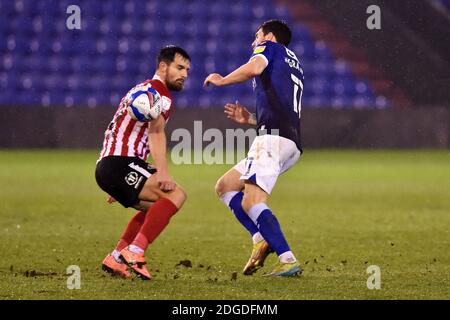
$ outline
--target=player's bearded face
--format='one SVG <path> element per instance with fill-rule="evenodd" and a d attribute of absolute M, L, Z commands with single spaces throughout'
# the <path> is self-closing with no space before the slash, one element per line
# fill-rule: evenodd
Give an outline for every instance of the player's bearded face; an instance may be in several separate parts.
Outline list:
<path fill-rule="evenodd" d="M 173 62 L 168 66 L 166 76 L 166 83 L 169 89 L 173 91 L 181 91 L 188 76 L 188 73 L 190 68 L 190 64 L 189 60 L 184 59 L 182 56 L 177 54 Z"/>

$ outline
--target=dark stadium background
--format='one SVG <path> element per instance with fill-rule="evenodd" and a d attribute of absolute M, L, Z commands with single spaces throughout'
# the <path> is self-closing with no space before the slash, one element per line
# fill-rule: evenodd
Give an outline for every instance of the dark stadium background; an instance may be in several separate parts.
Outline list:
<path fill-rule="evenodd" d="M 450 7 L 449 0 L 384 1 L 286 0 L 231 1 L 181 0 L 166 1 L 16 0 L 0 0 L 0 148 L 100 148 L 103 132 L 120 99 L 131 86 L 152 76 L 155 69 L 155 54 L 162 45 L 176 44 L 185 48 L 192 57 L 192 72 L 184 92 L 176 95 L 174 112 L 169 127 L 192 129 L 193 120 L 204 120 L 204 128 L 211 127 L 222 129 L 234 126 L 223 118 L 221 109 L 225 102 L 239 100 L 252 109 L 254 101 L 250 83 L 221 89 L 203 90 L 202 83 L 207 74 L 214 71 L 225 74 L 246 61 L 251 51 L 250 46 L 256 27 L 266 19 L 279 18 L 287 21 L 292 27 L 294 38 L 290 47 L 300 56 L 306 77 L 303 99 L 303 136 L 305 148 L 331 147 L 370 148 L 449 148 L 450 68 L 448 38 Z M 381 6 L 382 30 L 368 30 L 366 8 L 374 4 Z M 81 30 L 69 30 L 66 25 L 68 5 L 78 5 L 81 10 Z"/>

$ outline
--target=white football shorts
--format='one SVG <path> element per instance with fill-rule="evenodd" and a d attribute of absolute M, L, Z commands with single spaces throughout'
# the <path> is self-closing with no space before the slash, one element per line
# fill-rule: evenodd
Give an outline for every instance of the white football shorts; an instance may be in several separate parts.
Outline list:
<path fill-rule="evenodd" d="M 277 180 L 278 176 L 285 172 L 297 162 L 301 154 L 296 145 L 292 140 L 275 135 L 267 135 L 257 136 L 253 142 L 246 158 L 242 160 L 233 167 L 242 174 L 240 180 L 248 180 L 256 184 L 266 192 L 270 194 Z"/>

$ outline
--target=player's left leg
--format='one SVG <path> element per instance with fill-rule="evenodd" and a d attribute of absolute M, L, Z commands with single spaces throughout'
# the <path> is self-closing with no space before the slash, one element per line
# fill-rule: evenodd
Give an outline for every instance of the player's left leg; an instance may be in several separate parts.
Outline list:
<path fill-rule="evenodd" d="M 287 276 L 300 273 L 301 269 L 286 240 L 277 219 L 270 209 L 267 205 L 267 200 L 279 176 L 293 166 L 298 160 L 300 156 L 300 152 L 294 142 L 286 138 L 275 135 L 266 134 L 256 137 L 249 151 L 245 167 L 245 172 L 240 179 L 245 181 L 244 195 L 242 203 L 243 208 L 258 228 L 263 237 L 268 244 L 277 254 L 280 260 L 279 265 L 275 270 L 270 275 Z"/>
<path fill-rule="evenodd" d="M 251 275 L 264 265 L 264 262 L 267 257 L 272 251 L 269 246 L 260 233 L 258 228 L 255 224 L 249 217 L 242 207 L 242 205 L 244 182 L 240 179 L 245 168 L 245 160 L 243 160 L 223 175 L 216 183 L 215 190 L 221 201 L 232 211 L 239 222 L 245 227 L 252 237 L 253 243 L 252 253 L 243 270 L 243 275 Z"/>
<path fill-rule="evenodd" d="M 272 211 L 267 205 L 268 195 L 262 188 L 250 181 L 246 181 L 244 191 L 244 197 L 242 202 L 242 206 L 252 220 L 258 227 L 260 232 L 271 248 L 276 252 L 279 257 L 279 262 L 272 272 L 268 273 L 269 276 L 293 276 L 301 273 L 300 265 L 291 250 L 282 231 L 279 223 Z"/>

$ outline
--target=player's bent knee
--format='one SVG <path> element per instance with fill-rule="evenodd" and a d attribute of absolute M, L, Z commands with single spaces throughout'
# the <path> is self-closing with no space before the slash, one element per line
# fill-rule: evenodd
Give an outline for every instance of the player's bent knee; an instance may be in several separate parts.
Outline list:
<path fill-rule="evenodd" d="M 239 191 L 243 190 L 243 184 L 240 179 L 240 173 L 236 171 L 237 172 L 227 173 L 220 178 L 219 179 L 216 183 L 215 187 L 215 191 L 219 198 L 221 197 L 228 192 Z"/>
<path fill-rule="evenodd" d="M 222 176 L 216 183 L 215 187 L 215 191 L 218 196 L 220 197 L 226 192 L 225 189 L 225 185 L 226 187 L 224 180 Z"/>
<path fill-rule="evenodd" d="M 182 203 L 180 206 L 185 202 L 187 198 L 187 194 L 184 189 L 178 186 L 177 189 L 177 191 L 180 193 L 179 198 L 180 196 L 180 201 L 182 201 Z"/>
<path fill-rule="evenodd" d="M 187 198 L 187 195 L 185 191 L 179 186 L 177 186 L 173 191 L 164 195 L 163 196 L 163 197 L 168 199 L 173 202 L 175 206 L 179 209 L 182 207 Z"/>

